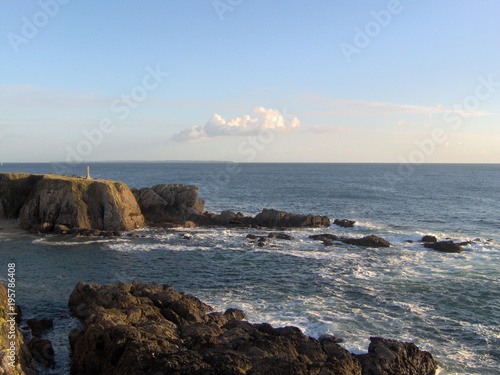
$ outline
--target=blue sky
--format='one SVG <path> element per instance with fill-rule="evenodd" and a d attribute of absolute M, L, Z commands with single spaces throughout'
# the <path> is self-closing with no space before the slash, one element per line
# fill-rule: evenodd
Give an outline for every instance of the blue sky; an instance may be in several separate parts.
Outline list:
<path fill-rule="evenodd" d="M 499 163 L 500 46 L 498 42 L 500 3 L 493 1 L 417 1 L 405 0 L 340 2 L 328 1 L 201 0 L 99 1 L 67 0 L 43 0 L 35 1 L 4 1 L 0 6 L 1 63 L 0 84 L 0 162 L 128 160 L 224 160 L 266 162 L 391 162 L 395 163 L 466 162 Z"/>

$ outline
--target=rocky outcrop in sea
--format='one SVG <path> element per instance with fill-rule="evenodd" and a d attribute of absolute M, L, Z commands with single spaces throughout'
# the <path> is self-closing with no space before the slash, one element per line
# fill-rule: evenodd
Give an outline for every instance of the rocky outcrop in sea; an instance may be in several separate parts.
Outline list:
<path fill-rule="evenodd" d="M 80 283 L 76 286 L 69 299 L 69 307 L 72 313 L 85 322 L 85 328 L 71 331 L 72 364 L 71 375 L 103 374 L 126 375 L 166 374 L 189 375 L 256 374 L 332 375 L 336 374 L 349 375 L 387 375 L 391 374 L 410 375 L 433 375 L 438 367 L 430 353 L 422 351 L 413 344 L 372 337 L 368 354 L 353 355 L 339 345 L 339 339 L 331 335 L 322 336 L 319 340 L 306 336 L 296 327 L 275 328 L 268 324 L 252 324 L 245 320 L 244 311 L 229 308 L 224 312 L 214 312 L 212 308 L 191 295 L 178 292 L 168 285 L 135 282 L 130 284 L 102 285 Z"/>
<path fill-rule="evenodd" d="M 64 232 L 84 230 L 117 231 L 124 231 L 143 227 L 146 223 L 135 198 L 125 183 L 115 181 L 90 179 L 53 175 L 41 175 L 14 173 L 0 174 L 0 218 L 7 219 L 18 219 L 21 228 L 28 230 L 42 232 L 50 232 L 55 231 Z"/>

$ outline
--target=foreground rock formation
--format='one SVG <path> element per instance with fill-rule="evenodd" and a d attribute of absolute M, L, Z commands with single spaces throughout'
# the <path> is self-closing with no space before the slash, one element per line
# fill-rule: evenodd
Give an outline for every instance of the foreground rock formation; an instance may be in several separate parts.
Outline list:
<path fill-rule="evenodd" d="M 350 354 L 338 344 L 339 340 L 332 336 L 323 336 L 319 341 L 305 335 L 296 327 L 274 328 L 268 324 L 250 324 L 244 320 L 244 314 L 241 310 L 230 309 L 223 313 L 213 312 L 211 307 L 189 295 L 177 292 L 167 285 L 134 282 L 103 286 L 80 283 L 76 286 L 69 299 L 69 307 L 74 315 L 85 321 L 85 328 L 81 331 L 75 330 L 70 333 L 73 360 L 71 373 L 75 375 L 100 374 L 130 375 L 143 374 L 211 375 L 220 374 L 278 374 L 359 375 L 363 374 L 378 375 L 400 374 L 405 375 L 434 375 L 437 366 L 429 353 L 421 351 L 413 344 L 374 338 L 368 354 L 359 356 Z"/>
<path fill-rule="evenodd" d="M 131 192 L 125 184 L 121 182 L 52 175 L 9 174 L 0 174 L 0 218 L 7 219 L 19 219 L 19 223 L 22 229 L 43 232 L 81 230 L 123 231 L 139 228 L 146 224 L 136 200 Z"/>
<path fill-rule="evenodd" d="M 6 288 L 0 283 L 0 374 L 5 375 L 35 375 L 39 373 L 35 369 L 32 356 L 28 349 L 23 336 L 18 327 L 17 319 L 20 315 L 7 315 L 12 312 L 8 303 L 8 296 Z M 19 314 L 19 311 L 16 309 L 15 313 Z"/>

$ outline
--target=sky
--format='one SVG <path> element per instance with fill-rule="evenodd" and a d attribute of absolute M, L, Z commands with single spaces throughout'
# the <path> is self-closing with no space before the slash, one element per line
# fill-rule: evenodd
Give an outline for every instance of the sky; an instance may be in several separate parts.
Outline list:
<path fill-rule="evenodd" d="M 343 1 L 321 0 L 108 0 L 104 1 L 60 0 L 17 1 L 5 0 L 0 3 L 0 162 L 59 162 L 149 160 L 193 160 L 251 162 L 348 162 L 427 163 L 500 163 L 500 22 L 500 1 L 487 0 L 389 0 Z"/>

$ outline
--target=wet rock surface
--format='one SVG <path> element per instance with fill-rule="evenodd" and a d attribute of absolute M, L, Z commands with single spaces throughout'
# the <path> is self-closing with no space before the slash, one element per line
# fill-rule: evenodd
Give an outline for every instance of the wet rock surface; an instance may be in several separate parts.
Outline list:
<path fill-rule="evenodd" d="M 432 242 L 424 243 L 425 248 L 430 248 L 435 250 L 447 253 L 459 253 L 463 252 L 461 245 L 454 242 L 450 240 L 451 241 L 446 241 Z"/>
<path fill-rule="evenodd" d="M 353 245 L 365 247 L 388 247 L 392 246 L 392 244 L 386 240 L 382 238 L 375 235 L 371 235 L 361 238 L 358 239 L 354 238 L 341 238 L 340 241 L 344 242 L 342 243 Z"/>
<path fill-rule="evenodd" d="M 103 286 L 80 283 L 76 286 L 69 299 L 69 307 L 73 314 L 86 322 L 83 330 L 73 330 L 70 334 L 73 361 L 71 373 L 80 375 L 91 374 L 133 375 L 138 374 L 202 374 L 206 375 L 225 374 L 298 374 L 327 374 L 377 375 L 394 374 L 398 372 L 381 372 L 387 369 L 397 369 L 402 374 L 417 374 L 420 366 L 425 366 L 421 374 L 431 374 L 432 357 L 412 344 L 391 342 L 389 355 L 376 347 L 365 356 L 353 355 L 339 345 L 339 338 L 327 335 L 317 340 L 305 335 L 296 327 L 274 328 L 268 324 L 250 324 L 241 310 L 229 309 L 224 312 L 214 312 L 212 308 L 192 296 L 178 292 L 166 285 L 134 282 Z M 392 350 L 393 346 L 404 349 Z"/>

